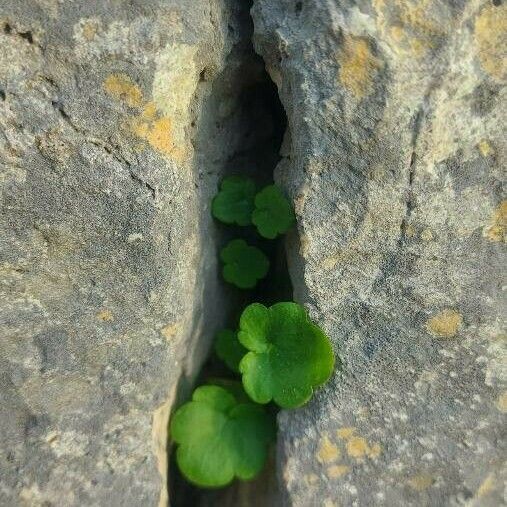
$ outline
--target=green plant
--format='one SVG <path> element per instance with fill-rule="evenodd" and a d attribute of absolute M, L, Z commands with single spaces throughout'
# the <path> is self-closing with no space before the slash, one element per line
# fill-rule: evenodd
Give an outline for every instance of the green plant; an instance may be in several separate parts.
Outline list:
<path fill-rule="evenodd" d="M 172 438 L 178 444 L 176 459 L 180 470 L 188 480 L 202 487 L 218 487 L 226 485 L 236 477 L 245 480 L 251 479 L 261 471 L 266 460 L 269 446 L 275 437 L 275 426 L 273 418 L 267 414 L 261 406 L 245 401 L 224 387 L 208 385 L 197 388 L 193 393 L 192 400 L 178 409 L 173 417 L 170 428 Z"/>
<path fill-rule="evenodd" d="M 238 332 L 226 328 L 216 335 L 215 352 L 233 372 L 241 374 L 242 383 L 228 379 L 213 379 L 195 390 L 191 401 L 179 408 L 173 416 L 170 427 L 172 437 L 177 446 L 176 459 L 181 472 L 190 482 L 203 487 L 218 487 L 226 485 L 236 477 L 250 480 L 260 472 L 266 460 L 269 446 L 275 438 L 275 419 L 261 406 L 272 401 L 284 408 L 300 407 L 310 399 L 315 388 L 327 381 L 332 373 L 335 361 L 330 341 L 321 329 L 310 320 L 304 308 L 295 303 L 275 303 L 270 308 L 258 303 L 249 304 L 242 313 Z M 245 226 L 253 223 L 263 238 L 273 239 L 287 231 L 295 223 L 295 215 L 289 202 L 276 185 L 269 185 L 256 194 L 255 182 L 243 176 L 232 176 L 224 179 L 212 203 L 212 214 L 224 223 Z M 269 272 L 269 260 L 261 250 L 239 238 L 229 242 L 220 252 L 224 279 L 242 289 L 250 289 Z"/>
<path fill-rule="evenodd" d="M 217 333 L 215 344 L 215 351 L 218 357 L 234 372 L 239 373 L 239 364 L 244 355 L 247 353 L 247 349 L 240 343 L 237 337 L 237 333 L 229 329 L 225 329 Z"/>
<path fill-rule="evenodd" d="M 265 254 L 259 249 L 249 245 L 243 240 L 238 239 L 230 241 L 221 251 L 220 256 L 224 264 L 223 269 L 223 276 L 226 281 L 242 289 L 249 289 L 254 288 L 258 280 L 265 277 L 269 269 L 269 261 Z"/>
<path fill-rule="evenodd" d="M 269 239 L 274 239 L 277 235 L 282 234 L 288 231 L 295 221 L 295 215 L 289 202 L 276 185 L 271 185 L 266 187 L 255 196 L 255 208 L 252 214 L 252 222 L 255 224 L 260 235 Z"/>
<path fill-rule="evenodd" d="M 244 176 L 231 176 L 226 178 L 222 181 L 219 193 L 216 195 L 212 202 L 212 214 L 219 220 L 227 224 L 236 224 L 242 226 L 250 225 L 252 213 L 254 208 L 254 202 L 256 187 L 253 180 Z"/>
<path fill-rule="evenodd" d="M 320 328 L 311 322 L 304 308 L 295 303 L 276 303 L 269 308 L 257 303 L 251 304 L 243 312 L 240 319 L 239 341 L 250 351 L 242 358 L 239 366 L 245 391 L 257 403 L 265 404 L 272 400 L 284 408 L 294 408 L 302 405 L 310 399 L 314 388 L 326 382 L 330 377 L 334 367 L 334 357 L 330 341 Z"/>

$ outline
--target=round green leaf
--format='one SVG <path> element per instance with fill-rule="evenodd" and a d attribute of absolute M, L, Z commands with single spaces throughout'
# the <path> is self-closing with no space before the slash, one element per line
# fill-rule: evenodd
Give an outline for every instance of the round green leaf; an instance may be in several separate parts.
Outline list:
<path fill-rule="evenodd" d="M 270 185 L 261 190 L 255 197 L 255 208 L 252 214 L 252 222 L 255 224 L 260 235 L 269 239 L 274 239 L 277 235 L 282 234 L 288 231 L 295 221 L 295 216 L 292 207 L 287 199 L 276 185 Z"/>
<path fill-rule="evenodd" d="M 233 371 L 237 373 L 239 372 L 239 363 L 244 355 L 246 354 L 247 350 L 239 341 L 237 337 L 237 333 L 229 329 L 225 329 L 217 333 L 215 344 L 215 351 L 218 357 Z"/>
<path fill-rule="evenodd" d="M 314 388 L 326 382 L 331 375 L 334 367 L 334 357 L 331 344 L 328 338 L 318 326 L 311 322 L 304 308 L 296 303 L 289 302 L 275 304 L 269 308 L 257 303 L 247 306 L 240 319 L 239 341 L 250 351 L 242 359 L 239 366 L 245 391 L 257 403 L 265 404 L 272 400 L 284 408 L 293 408 L 303 405 L 311 398 Z"/>
<path fill-rule="evenodd" d="M 212 214 L 219 220 L 227 224 L 236 224 L 242 226 L 251 225 L 251 216 L 254 208 L 255 188 L 255 184 L 252 179 L 242 176 L 231 176 L 226 178 L 222 181 L 219 193 L 214 198 L 212 202 Z"/>
<path fill-rule="evenodd" d="M 183 475 L 190 481 L 201 487 L 216 487 L 225 486 L 236 477 L 246 480 L 253 478 L 261 471 L 266 460 L 269 445 L 275 438 L 275 421 L 258 405 L 244 402 L 241 396 L 234 396 L 235 390 L 217 386 L 202 386 L 195 390 L 191 401 L 185 404 L 177 410 L 172 419 L 170 428 L 172 437 L 178 446 L 176 454 L 176 460 Z"/>
<path fill-rule="evenodd" d="M 229 242 L 221 251 L 220 256 L 224 264 L 223 269 L 223 276 L 226 281 L 242 289 L 249 289 L 254 288 L 258 280 L 265 277 L 269 269 L 269 261 L 266 255 L 259 249 L 249 245 L 243 240 L 237 239 Z"/>

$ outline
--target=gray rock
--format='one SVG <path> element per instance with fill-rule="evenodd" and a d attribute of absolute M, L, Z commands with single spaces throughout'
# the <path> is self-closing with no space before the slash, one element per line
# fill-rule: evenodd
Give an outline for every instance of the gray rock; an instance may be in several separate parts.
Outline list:
<path fill-rule="evenodd" d="M 384 0 L 335 2 L 316 0 L 255 0 L 252 13 L 255 26 L 254 42 L 278 88 L 288 116 L 289 130 L 276 176 L 296 204 L 298 231 L 288 239 L 289 260 L 296 300 L 305 303 L 314 319 L 329 333 L 344 365 L 306 408 L 283 412 L 279 417 L 278 480 L 288 506 L 503 505 L 506 413 L 505 257 L 506 201 L 502 185 L 505 174 L 505 37 L 507 6 L 502 2 Z"/>
<path fill-rule="evenodd" d="M 249 19 L 244 7 L 231 0 L 196 2 L 189 0 L 110 1 L 0 0 L 0 159 L 2 194 L 0 265 L 2 321 L 0 343 L 0 504 L 4 506 L 163 505 L 167 503 L 167 420 L 177 394 L 184 398 L 209 350 L 211 338 L 230 310 L 216 264 L 217 230 L 210 217 L 209 203 L 223 174 L 239 159 L 263 163 L 262 150 L 272 135 L 262 108 L 257 109 L 258 130 L 245 123 L 244 90 L 254 85 L 264 70 L 248 48 Z"/>

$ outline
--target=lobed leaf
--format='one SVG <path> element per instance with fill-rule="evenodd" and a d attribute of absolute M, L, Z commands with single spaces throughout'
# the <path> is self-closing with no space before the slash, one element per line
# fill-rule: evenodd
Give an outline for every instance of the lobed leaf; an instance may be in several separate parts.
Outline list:
<path fill-rule="evenodd" d="M 223 276 L 226 281 L 242 289 L 250 289 L 256 286 L 258 280 L 265 277 L 269 269 L 269 261 L 266 255 L 260 249 L 248 245 L 244 240 L 239 239 L 230 241 L 221 251 L 220 256 L 224 264 L 223 269 Z"/>
<path fill-rule="evenodd" d="M 240 319 L 240 330 L 237 338 L 249 351 L 242 359 L 239 366 L 245 391 L 257 403 L 265 404 L 272 400 L 284 408 L 293 408 L 303 405 L 311 398 L 314 388 L 326 382 L 332 374 L 335 359 L 329 339 L 320 328 L 311 322 L 304 308 L 296 303 L 288 302 L 274 305 L 269 308 L 257 303 L 247 306 Z"/>
<path fill-rule="evenodd" d="M 233 394 L 238 390 L 209 385 L 200 387 L 195 390 L 191 401 L 185 404 L 177 410 L 172 419 L 170 428 L 172 437 L 178 446 L 176 454 L 176 459 L 181 472 L 190 481 L 202 487 L 223 487 L 237 477 L 244 480 L 252 479 L 261 471 L 266 460 L 269 446 L 275 437 L 275 426 L 273 418 L 266 413 L 263 408 L 252 403 L 245 403 L 241 396 Z"/>
<path fill-rule="evenodd" d="M 266 238 L 273 239 L 278 235 L 286 232 L 291 228 L 295 221 L 295 216 L 292 207 L 287 199 L 276 185 L 270 185 L 261 190 L 255 197 L 255 208 L 252 214 L 252 222 L 255 224 L 260 235 Z"/>
<path fill-rule="evenodd" d="M 239 372 L 239 363 L 248 350 L 238 341 L 237 333 L 229 329 L 225 329 L 217 333 L 215 344 L 215 351 L 218 357 L 233 371 L 237 373 Z"/>
<path fill-rule="evenodd" d="M 251 224 L 251 219 L 254 206 L 254 201 L 256 189 L 254 181 L 248 177 L 242 176 L 231 176 L 224 179 L 221 184 L 219 193 L 214 198 L 212 202 L 212 214 L 219 220 L 227 224 L 236 224 L 242 226 L 246 226 Z"/>

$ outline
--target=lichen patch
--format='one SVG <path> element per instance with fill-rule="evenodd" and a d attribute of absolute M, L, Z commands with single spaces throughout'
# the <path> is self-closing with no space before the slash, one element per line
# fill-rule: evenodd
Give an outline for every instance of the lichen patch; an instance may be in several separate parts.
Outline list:
<path fill-rule="evenodd" d="M 339 73 L 339 79 L 342 86 L 352 94 L 356 99 L 360 99 L 371 93 L 375 76 L 381 66 L 380 60 L 372 54 L 368 41 L 361 37 L 357 37 L 350 35 L 345 35 L 342 49 L 338 58 L 340 66 Z"/>
<path fill-rule="evenodd" d="M 330 441 L 329 437 L 324 436 L 321 440 L 318 452 L 317 453 L 317 460 L 321 463 L 329 463 L 334 461 L 338 459 L 340 455 L 340 451 L 334 443 Z"/>
<path fill-rule="evenodd" d="M 507 200 L 504 200 L 494 211 L 490 221 L 490 224 L 483 229 L 483 234 L 488 240 L 496 242 L 506 242 L 507 218 Z"/>
<path fill-rule="evenodd" d="M 97 319 L 104 322 L 111 322 L 115 319 L 112 313 L 109 309 L 101 309 L 96 315 Z"/>
<path fill-rule="evenodd" d="M 110 74 L 105 80 L 103 85 L 105 90 L 109 95 L 131 107 L 139 107 L 142 105 L 143 97 L 142 91 L 138 85 L 134 83 L 132 79 L 128 75 L 122 74 Z"/>
<path fill-rule="evenodd" d="M 414 490 L 420 492 L 425 490 L 431 486 L 435 481 L 433 477 L 426 473 L 422 473 L 414 476 L 407 480 L 407 484 Z"/>
<path fill-rule="evenodd" d="M 507 45 L 507 4 L 503 4 L 496 6 L 489 4 L 482 10 L 476 20 L 475 25 L 474 33 L 477 46 L 477 55 L 481 65 L 485 72 L 498 81 L 503 81 L 507 79 L 507 60 L 505 52 Z"/>
<path fill-rule="evenodd" d="M 495 404 L 496 408 L 501 412 L 503 413 L 507 413 L 507 391 L 503 391 L 499 396 Z"/>
<path fill-rule="evenodd" d="M 335 465 L 328 467 L 327 472 L 328 477 L 332 479 L 338 478 L 344 475 L 350 471 L 350 467 L 346 465 Z"/>
<path fill-rule="evenodd" d="M 377 458 L 380 454 L 382 449 L 380 445 L 381 444 L 368 442 L 366 438 L 356 434 L 356 427 L 345 427 L 337 430 L 337 436 L 346 441 L 346 451 L 348 456 L 360 461 L 367 457 L 373 459 Z"/>
<path fill-rule="evenodd" d="M 427 320 L 426 325 L 427 329 L 432 335 L 443 338 L 451 338 L 456 335 L 463 322 L 463 318 L 461 314 L 455 310 L 451 309 L 446 309 Z"/>
<path fill-rule="evenodd" d="M 179 322 L 175 322 L 177 323 L 171 323 L 161 328 L 160 333 L 168 340 L 169 340 L 173 339 L 181 328 L 181 323 Z"/>

